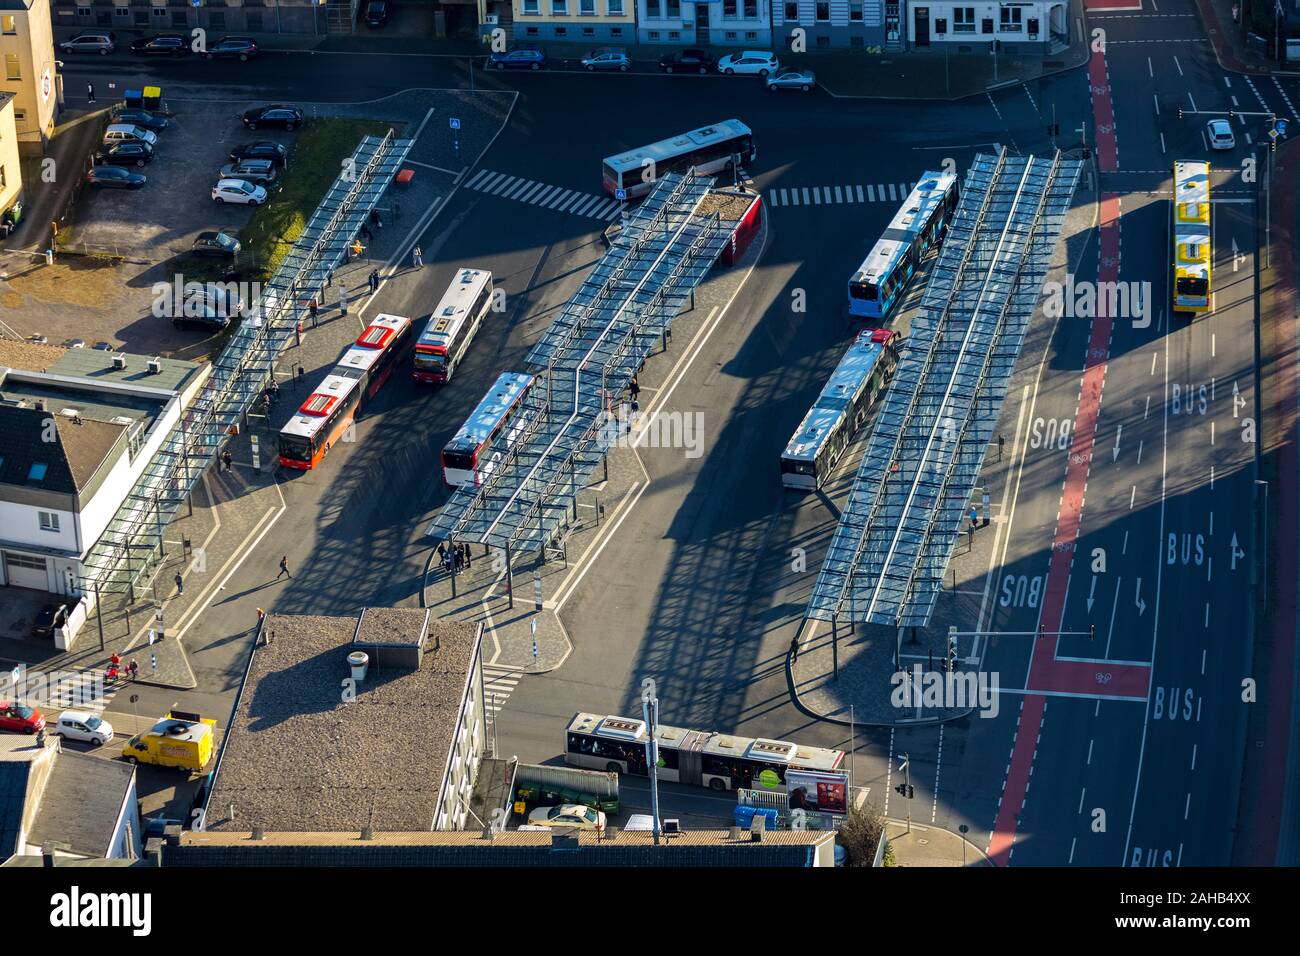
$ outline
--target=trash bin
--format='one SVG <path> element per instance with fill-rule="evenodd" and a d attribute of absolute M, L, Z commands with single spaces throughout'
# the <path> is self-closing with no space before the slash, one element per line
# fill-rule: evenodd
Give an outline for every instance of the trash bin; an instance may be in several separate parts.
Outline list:
<path fill-rule="evenodd" d="M 123 94 L 124 100 L 124 105 L 129 108 L 145 108 L 144 103 L 144 95 L 142 90 L 138 90 L 126 89 Z"/>

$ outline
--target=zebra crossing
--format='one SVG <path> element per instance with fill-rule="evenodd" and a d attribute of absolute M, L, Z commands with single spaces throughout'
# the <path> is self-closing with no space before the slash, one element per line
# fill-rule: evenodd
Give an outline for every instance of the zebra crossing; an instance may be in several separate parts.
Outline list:
<path fill-rule="evenodd" d="M 914 187 L 916 183 L 879 184 L 774 188 L 767 192 L 767 203 L 772 206 L 806 206 L 884 202 L 901 203 Z"/>
<path fill-rule="evenodd" d="M 483 664 L 483 675 L 485 716 L 490 738 L 492 728 L 495 722 L 496 714 L 503 709 L 506 701 L 518 684 L 523 672 L 516 669 L 495 665 Z"/>
<path fill-rule="evenodd" d="M 560 212 L 609 221 L 620 214 L 620 202 L 602 194 L 593 194 L 544 183 L 483 168 L 465 183 L 466 187 L 479 192 Z"/>

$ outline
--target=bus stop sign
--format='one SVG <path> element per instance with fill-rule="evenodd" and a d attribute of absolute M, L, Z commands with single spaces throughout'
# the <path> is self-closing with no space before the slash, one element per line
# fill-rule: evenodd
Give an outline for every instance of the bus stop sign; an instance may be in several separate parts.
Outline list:
<path fill-rule="evenodd" d="M 618 188 L 615 192 L 615 199 L 621 202 L 627 200 L 627 193 L 626 189 L 622 188 Z"/>
<path fill-rule="evenodd" d="M 1288 126 L 1288 121 L 1281 119 L 1277 119 L 1274 124 L 1274 128 L 1278 138 L 1285 137 Z"/>
<path fill-rule="evenodd" d="M 455 130 L 459 130 L 461 127 L 461 122 L 459 118 L 451 117 L 453 118 L 449 118 L 449 123 L 450 129 Z"/>

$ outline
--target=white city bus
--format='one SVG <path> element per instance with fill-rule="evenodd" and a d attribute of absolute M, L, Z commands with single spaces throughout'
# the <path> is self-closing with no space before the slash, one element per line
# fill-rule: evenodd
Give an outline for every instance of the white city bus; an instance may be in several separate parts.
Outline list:
<path fill-rule="evenodd" d="M 462 267 L 458 272 L 417 340 L 414 361 L 414 378 L 419 381 L 441 383 L 449 381 L 492 305 L 493 291 L 492 274 L 488 271 Z"/>
<path fill-rule="evenodd" d="M 624 188 L 628 199 L 645 195 L 659 178 L 668 173 L 682 172 L 694 166 L 696 173 L 710 175 L 729 169 L 733 163 L 744 165 L 754 162 L 756 155 L 751 128 L 738 120 L 730 119 L 633 150 L 605 158 L 602 163 L 603 187 L 611 195 Z"/>
<path fill-rule="evenodd" d="M 468 482 L 479 484 L 483 477 L 491 473 L 504 449 L 495 450 L 492 460 L 485 460 L 486 449 L 493 439 L 504 432 L 508 444 L 518 430 L 511 427 L 527 393 L 534 381 L 534 376 L 524 373 L 507 372 L 500 375 L 458 432 L 445 446 L 441 454 L 444 479 L 447 484 L 456 487 Z"/>
<path fill-rule="evenodd" d="M 861 331 L 854 343 L 845 353 L 814 404 L 799 425 L 781 456 L 781 478 L 784 488 L 814 490 L 820 487 L 865 419 L 872 404 L 891 378 L 897 359 L 894 341 L 899 334 L 886 328 Z"/>
<path fill-rule="evenodd" d="M 850 314 L 863 317 L 884 318 L 905 289 L 929 249 L 941 243 L 958 201 L 958 185 L 956 174 L 927 171 L 914 187 L 886 229 L 848 282 L 848 301 Z"/>
<path fill-rule="evenodd" d="M 1211 279 L 1212 245 L 1210 187 L 1209 180 L 1210 164 L 1202 161 L 1177 161 L 1174 165 L 1174 195 L 1171 212 L 1171 230 L 1172 308 L 1175 313 L 1197 314 L 1209 311 L 1211 302 Z"/>

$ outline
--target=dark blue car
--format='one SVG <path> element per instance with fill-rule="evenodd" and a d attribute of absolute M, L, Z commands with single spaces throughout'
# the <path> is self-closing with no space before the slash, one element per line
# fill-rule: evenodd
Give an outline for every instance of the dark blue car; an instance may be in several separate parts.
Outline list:
<path fill-rule="evenodd" d="M 539 48 L 522 46 L 510 51 L 492 53 L 490 57 L 490 65 L 499 70 L 512 69 L 525 69 L 538 70 L 546 66 L 546 56 Z"/>

